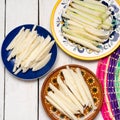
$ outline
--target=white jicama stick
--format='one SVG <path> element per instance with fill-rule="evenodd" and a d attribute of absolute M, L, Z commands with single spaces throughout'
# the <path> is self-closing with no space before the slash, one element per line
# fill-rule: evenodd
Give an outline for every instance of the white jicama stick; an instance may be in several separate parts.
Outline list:
<path fill-rule="evenodd" d="M 91 4 L 99 5 L 105 7 L 107 7 L 100 2 L 101 1 L 93 0 L 85 0 L 83 1 Z"/>
<path fill-rule="evenodd" d="M 74 113 L 78 113 L 79 108 L 67 97 L 59 90 L 53 85 L 50 83 L 49 86 L 52 90 L 57 97 L 58 95 L 58 99 L 59 97 L 63 100 L 61 101 L 64 101 L 65 104 L 69 106 L 67 107 L 70 108 Z"/>
<path fill-rule="evenodd" d="M 94 45 L 94 46 L 98 46 L 96 45 L 101 44 L 99 43 L 104 41 L 102 40 L 99 42 L 97 41 L 98 39 L 97 40 L 93 39 L 92 38 L 87 36 L 86 33 L 85 31 L 84 33 L 84 29 L 82 33 L 82 30 L 77 30 L 75 27 L 69 26 L 68 25 L 66 29 L 66 27 L 62 27 L 62 31 L 66 33 L 66 34 L 70 34 L 72 36 L 82 40 L 90 43 Z"/>
<path fill-rule="evenodd" d="M 78 90 L 75 83 L 74 82 L 74 81 L 71 75 L 67 69 L 62 69 L 61 72 L 63 73 L 64 79 L 70 81 L 72 85 L 75 89 L 77 92 Z"/>
<path fill-rule="evenodd" d="M 17 69 L 14 73 L 16 75 L 17 74 L 22 70 L 21 67 Z"/>
<path fill-rule="evenodd" d="M 102 13 L 105 13 L 106 11 L 106 7 L 105 6 L 97 5 L 89 3 L 83 1 L 77 0 L 73 0 L 73 2 L 75 2 L 77 4 L 81 5 L 81 6 L 89 8 L 93 10 L 98 11 Z"/>
<path fill-rule="evenodd" d="M 83 86 L 84 90 L 86 93 L 92 105 L 93 109 L 96 109 L 96 107 L 93 100 L 92 96 L 88 87 L 85 81 L 79 68 L 76 68 L 76 71 L 81 81 L 81 83 Z"/>
<path fill-rule="evenodd" d="M 51 104 L 57 109 L 64 114 L 67 115 L 67 113 L 65 113 L 63 109 L 54 101 L 48 96 L 45 96 L 45 97 L 48 101 L 50 104 Z"/>
<path fill-rule="evenodd" d="M 85 105 L 85 103 L 82 98 L 78 91 L 79 91 L 77 88 L 76 84 L 75 84 L 74 80 L 71 75 L 67 69 L 63 69 L 65 70 L 62 70 L 63 75 L 65 79 L 66 80 L 64 80 L 67 85 L 74 95 L 79 101 L 84 107 Z"/>
<path fill-rule="evenodd" d="M 20 65 L 25 66 L 23 64 L 25 63 L 23 63 L 26 59 L 32 52 L 40 43 L 40 41 L 36 39 L 33 43 L 33 44 L 28 47 L 23 51 L 25 52 L 22 52 L 19 56 L 19 61 L 18 65 L 22 64 Z M 18 66 L 17 65 L 17 67 L 18 67 Z"/>
<path fill-rule="evenodd" d="M 67 20 L 67 24 L 70 25 L 76 26 L 77 27 L 83 29 L 83 25 L 80 24 L 71 20 Z"/>
<path fill-rule="evenodd" d="M 59 100 L 52 92 L 48 92 L 48 96 L 55 101 L 56 101 L 57 105 L 58 103 L 60 107 L 68 114 L 70 118 L 74 120 L 78 120 L 78 118 L 66 107 L 64 103 Z"/>
<path fill-rule="evenodd" d="M 51 57 L 51 53 L 47 55 L 44 59 L 39 62 L 34 66 L 33 67 L 32 71 L 36 71 L 40 69 L 46 65 L 50 59 Z"/>
<path fill-rule="evenodd" d="M 86 106 L 88 106 L 89 102 L 88 97 L 87 97 L 83 88 L 80 81 L 78 76 L 77 75 L 73 70 L 68 67 L 70 66 L 67 66 L 67 68 L 74 79 L 74 83 L 75 82 L 80 94 L 82 98 L 85 103 Z"/>
<path fill-rule="evenodd" d="M 85 37 L 90 39 L 91 40 L 99 42 L 104 42 L 104 40 L 99 38 L 98 36 L 94 36 L 94 35 L 87 32 L 83 29 L 80 28 L 76 26 L 69 25 L 67 26 L 70 30 L 71 28 L 71 31 L 76 33 L 77 34 Z"/>
<path fill-rule="evenodd" d="M 83 46 L 91 49 L 98 52 L 101 50 L 92 44 L 88 42 L 81 40 L 83 39 L 77 38 L 76 37 L 63 33 L 63 36 L 71 40 L 76 43 L 83 45 Z"/>
<path fill-rule="evenodd" d="M 77 9 L 85 13 L 86 13 L 99 17 L 101 14 L 101 12 L 90 9 L 86 7 L 81 6 L 75 3 L 70 3 L 70 5 L 76 9 Z"/>
<path fill-rule="evenodd" d="M 13 57 L 18 54 L 19 54 L 19 52 L 22 46 L 21 45 L 22 42 L 23 44 L 24 40 L 29 33 L 29 29 L 26 29 L 24 33 L 23 31 L 23 35 L 22 33 L 21 36 L 18 38 L 19 40 L 14 47 L 9 56 L 7 59 L 8 61 Z"/>
<path fill-rule="evenodd" d="M 22 28 L 15 37 L 11 42 L 6 49 L 7 50 L 13 49 L 18 40 L 18 39 L 24 30 L 24 27 L 22 27 Z"/>
<path fill-rule="evenodd" d="M 65 93 L 74 103 L 75 104 L 79 107 L 80 112 L 83 113 L 83 107 L 82 106 L 72 93 L 70 91 L 68 88 L 63 82 L 60 77 L 61 76 L 57 76 L 57 81 L 59 85 L 65 92 Z"/>
<path fill-rule="evenodd" d="M 54 45 L 54 41 L 52 41 L 48 44 L 49 45 L 45 47 L 45 48 L 39 55 L 36 59 L 36 61 L 40 61 L 43 57 L 44 59 L 44 55 L 45 57 L 50 51 L 53 45 Z"/>
<path fill-rule="evenodd" d="M 96 29 L 97 28 L 90 27 L 86 27 L 85 25 L 84 29 L 89 33 L 99 37 L 106 38 L 109 36 L 109 35 L 104 32 L 104 31 Z"/>
<path fill-rule="evenodd" d="M 76 111 L 76 109 L 74 109 L 71 105 L 66 102 L 68 101 L 66 101 L 56 93 L 54 93 L 55 96 L 68 108 L 73 114 L 77 114 L 81 112 Z"/>
<path fill-rule="evenodd" d="M 24 52 L 26 48 L 30 48 L 29 47 L 36 38 L 37 36 L 38 35 L 30 32 L 26 38 L 25 38 L 21 44 L 19 44 L 19 47 L 17 49 L 18 53 L 16 53 L 16 55 Z"/>
<path fill-rule="evenodd" d="M 69 11 L 68 11 L 65 13 L 71 17 L 69 18 L 73 18 L 82 22 L 89 25 L 94 27 L 98 27 L 100 24 L 92 22 L 91 20 L 86 19 L 86 18 L 79 15 L 73 12 Z"/>
<path fill-rule="evenodd" d="M 45 39 L 47 40 L 42 41 L 44 42 L 38 46 L 30 55 L 26 61 L 26 63 L 25 67 L 28 67 L 32 61 L 36 59 L 37 57 L 49 43 L 50 41 L 50 37 L 49 36 Z"/>
<path fill-rule="evenodd" d="M 16 49 L 21 41 L 24 37 L 26 34 L 23 32 L 22 32 L 18 39 L 18 42 L 16 42 L 15 47 L 15 49 L 14 47 L 7 59 L 8 62 L 12 57 L 14 57 L 16 53 Z"/>
<path fill-rule="evenodd" d="M 102 19 L 99 17 L 94 16 L 83 12 L 73 8 L 69 6 L 67 9 L 68 10 L 72 11 L 80 15 L 81 16 L 85 17 L 85 18 L 94 22 L 100 24 L 102 23 Z"/>

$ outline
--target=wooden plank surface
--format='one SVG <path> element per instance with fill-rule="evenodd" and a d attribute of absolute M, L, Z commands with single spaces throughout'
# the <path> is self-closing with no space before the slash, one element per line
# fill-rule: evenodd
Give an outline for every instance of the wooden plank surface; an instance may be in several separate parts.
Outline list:
<path fill-rule="evenodd" d="M 38 90 L 37 81 L 31 82 L 25 82 L 19 79 L 14 78 L 8 71 L 6 71 L 5 88 L 5 120 L 37 120 L 37 110 Z M 24 24 L 29 24 L 34 23 L 32 24 L 37 24 L 38 20 L 38 0 L 6 0 L 6 33 L 7 33 L 17 26 Z"/>
<path fill-rule="evenodd" d="M 4 112 L 3 113 L 4 109 L 4 74 L 5 76 L 4 72 L 4 68 L 1 58 L 0 60 L 0 72 L 1 70 L 0 75 L 0 120 L 3 120 Z M 5 13 L 4 15 L 5 11 L 5 5 L 4 0 L 1 0 L 0 5 L 0 47 L 1 48 L 3 40 L 4 40 L 4 24 L 5 20 L 4 17 Z M 0 53 L 1 53 L 1 49 L 0 49 Z"/>

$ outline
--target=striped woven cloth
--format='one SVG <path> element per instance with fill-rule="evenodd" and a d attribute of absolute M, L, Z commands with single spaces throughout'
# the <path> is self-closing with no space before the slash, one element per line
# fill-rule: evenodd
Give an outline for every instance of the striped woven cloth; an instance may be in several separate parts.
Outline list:
<path fill-rule="evenodd" d="M 109 56 L 100 60 L 98 63 L 97 72 L 97 76 L 100 81 L 101 82 L 104 93 L 104 98 L 102 108 L 101 110 L 103 118 L 105 119 L 103 120 L 120 120 L 120 46 L 118 49 Z"/>

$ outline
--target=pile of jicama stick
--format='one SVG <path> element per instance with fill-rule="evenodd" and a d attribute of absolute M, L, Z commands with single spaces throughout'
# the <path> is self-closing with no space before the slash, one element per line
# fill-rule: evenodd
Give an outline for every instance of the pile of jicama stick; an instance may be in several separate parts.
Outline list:
<path fill-rule="evenodd" d="M 108 8 L 107 6 L 103 5 L 100 1 L 92 0 L 71 0 L 71 1 L 65 10 L 62 15 L 63 21 L 64 23 L 61 29 L 64 37 L 65 37 L 69 40 L 81 45 L 94 51 L 100 52 L 99 51 L 101 50 L 97 46 L 101 44 L 107 39 L 109 38 L 110 32 L 112 29 L 112 20 L 111 13 Z"/>
<path fill-rule="evenodd" d="M 85 80 L 82 75 L 80 68 L 76 68 L 75 70 L 71 69 L 69 66 L 66 66 L 66 68 L 61 70 L 62 74 L 64 78 L 62 78 L 58 73 L 57 77 L 57 81 L 58 87 L 54 86 L 53 84 L 49 83 L 49 89 L 50 87 L 51 91 L 49 91 L 45 97 L 50 103 L 51 104 L 57 109 L 68 117 L 73 120 L 78 120 L 83 118 L 84 119 L 94 112 L 94 111 L 96 108 L 95 104 L 94 103 L 93 99 L 88 86 L 85 81 Z M 91 109 L 86 115 L 84 110 L 88 107 L 92 108 Z M 84 115 L 84 117 L 80 118 L 79 118 L 75 115 L 80 114 Z"/>
<path fill-rule="evenodd" d="M 30 29 L 26 29 L 23 27 L 18 33 L 7 47 L 6 49 L 7 51 L 9 50 L 11 51 L 10 54 L 7 59 L 9 61 L 14 58 L 15 60 L 13 70 L 14 74 L 18 74 L 21 70 L 24 74 L 27 70 L 32 69 L 32 71 L 36 71 L 40 69 L 46 65 L 50 59 L 51 58 L 51 54 L 50 51 L 54 43 L 54 41 L 51 41 L 51 37 L 49 35 L 45 38 L 39 35 L 38 34 L 36 30 L 35 31 L 36 26 L 33 26 L 33 28 L 30 32 Z"/>

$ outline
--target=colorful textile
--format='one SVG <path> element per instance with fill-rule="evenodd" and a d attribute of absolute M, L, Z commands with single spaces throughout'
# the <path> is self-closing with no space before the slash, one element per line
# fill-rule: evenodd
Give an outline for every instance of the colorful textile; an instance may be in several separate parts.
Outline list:
<path fill-rule="evenodd" d="M 97 74 L 97 76 L 100 81 L 101 82 L 104 94 L 104 98 L 102 108 L 101 110 L 104 120 L 120 120 L 120 55 L 119 57 L 120 53 L 120 49 L 119 47 L 116 51 L 109 56 L 100 60 L 98 63 Z"/>

